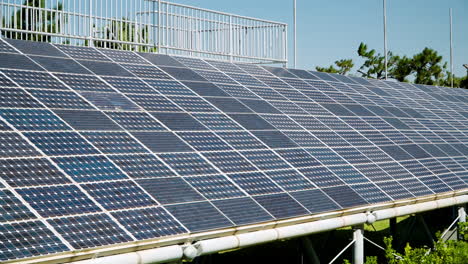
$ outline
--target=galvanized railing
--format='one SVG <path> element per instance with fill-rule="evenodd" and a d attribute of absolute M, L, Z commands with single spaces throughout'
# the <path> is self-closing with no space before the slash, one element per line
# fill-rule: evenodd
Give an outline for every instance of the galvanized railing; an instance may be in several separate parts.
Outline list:
<path fill-rule="evenodd" d="M 256 63 L 287 63 L 287 24 L 246 17 L 157 0 L 0 0 L 0 35 L 4 37 L 76 45 L 92 45 L 99 47 L 171 54 Z"/>

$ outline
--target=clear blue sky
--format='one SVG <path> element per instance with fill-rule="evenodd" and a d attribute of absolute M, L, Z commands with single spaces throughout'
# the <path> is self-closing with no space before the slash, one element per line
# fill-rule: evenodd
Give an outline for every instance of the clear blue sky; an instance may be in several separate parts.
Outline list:
<path fill-rule="evenodd" d="M 326 66 L 341 58 L 353 58 L 360 65 L 356 52 L 358 46 L 361 41 L 367 43 L 370 48 L 375 48 L 378 52 L 383 53 L 382 12 L 382 0 L 297 0 L 298 4 L 298 68 L 312 69 L 316 66 Z M 445 60 L 449 62 L 449 8 L 453 7 L 454 17 L 454 65 L 455 73 L 458 77 L 467 73 L 461 64 L 468 63 L 468 0 L 388 0 L 388 39 L 389 49 L 397 54 L 406 55 L 412 55 L 426 47 L 433 48 L 443 55 Z M 292 26 L 292 0 L 174 0 L 173 2 L 185 4 L 243 15 L 256 17 L 288 23 Z"/>

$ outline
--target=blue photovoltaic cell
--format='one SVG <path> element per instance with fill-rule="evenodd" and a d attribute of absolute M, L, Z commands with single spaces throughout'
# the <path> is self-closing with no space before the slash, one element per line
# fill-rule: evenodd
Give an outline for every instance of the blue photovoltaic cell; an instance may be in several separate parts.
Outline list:
<path fill-rule="evenodd" d="M 249 151 L 244 151 L 240 153 L 257 167 L 260 169 L 265 170 L 287 169 L 291 168 L 283 159 L 272 151 L 268 150 L 253 150 Z"/>
<path fill-rule="evenodd" d="M 254 198 L 260 204 L 277 219 L 288 218 L 296 216 L 300 216 L 308 214 L 308 211 L 301 205 L 287 194 L 272 194 L 270 195 L 258 196 Z"/>
<path fill-rule="evenodd" d="M 185 113 L 150 113 L 167 127 L 172 130 L 179 131 L 191 131 L 189 130 L 195 131 L 208 130 L 194 118 L 190 115 Z"/>
<path fill-rule="evenodd" d="M 170 168 L 165 165 L 158 159 L 154 155 L 146 154 L 141 154 L 137 155 L 119 155 L 107 156 L 116 164 L 126 173 L 131 177 L 135 179 L 153 178 L 168 177 L 174 177 L 175 175 Z"/>
<path fill-rule="evenodd" d="M 150 115 L 146 113 L 142 112 L 106 112 L 106 115 L 122 127 L 127 130 L 134 131 L 159 131 L 166 130 L 159 122 Z"/>
<path fill-rule="evenodd" d="M 116 91 L 98 78 L 92 75 L 85 75 L 63 74 L 59 74 L 55 73 L 54 75 L 75 91 L 89 91 L 112 92 Z"/>
<path fill-rule="evenodd" d="M 175 96 L 171 96 L 170 99 L 182 109 L 188 112 L 218 112 L 218 110 L 209 103 L 202 98 L 201 97 Z"/>
<path fill-rule="evenodd" d="M 21 52 L 25 54 L 34 55 L 41 55 L 55 57 L 66 57 L 66 55 L 62 52 L 52 45 L 46 42 L 41 42 L 35 41 L 35 42 L 16 39 L 5 39 L 6 42 L 10 43 L 10 44 Z"/>
<path fill-rule="evenodd" d="M 96 247 L 112 244 L 121 243 L 132 241 L 132 238 L 125 233 L 110 217 L 104 214 L 92 214 L 94 215 L 79 216 L 63 218 L 59 218 L 48 220 L 48 221 L 64 238 L 68 242 L 76 249 Z"/>
<path fill-rule="evenodd" d="M 220 175 L 209 175 L 207 176 L 196 176 L 184 177 L 185 180 L 194 188 L 205 197 L 208 199 L 219 199 L 239 197 L 246 196 L 243 192 L 224 176 Z"/>
<path fill-rule="evenodd" d="M 47 57 L 39 56 L 30 56 L 30 58 L 39 64 L 48 71 L 51 72 L 67 73 L 86 74 L 92 74 L 88 70 L 83 67 L 73 60 L 72 59 L 56 58 Z"/>
<path fill-rule="evenodd" d="M 252 133 L 268 146 L 272 148 L 294 148 L 299 146 L 295 144 L 295 143 L 282 133 L 279 131 L 252 131 Z"/>
<path fill-rule="evenodd" d="M 53 158 L 54 162 L 77 182 L 89 182 L 104 181 L 126 179 L 127 177 L 111 162 L 106 157 L 102 156 L 76 156 L 72 157 L 63 157 Z"/>
<path fill-rule="evenodd" d="M 239 153 L 235 152 L 206 152 L 202 154 L 212 163 L 216 166 L 222 171 L 226 173 L 238 172 L 247 171 L 255 171 L 256 169 L 249 161 L 242 157 Z"/>
<path fill-rule="evenodd" d="M 260 141 L 251 135 L 247 132 L 243 131 L 235 131 L 231 132 L 221 132 L 215 133 L 222 138 L 234 148 L 234 149 L 239 150 L 262 149 L 266 149 L 267 147 Z"/>
<path fill-rule="evenodd" d="M 40 131 L 63 130 L 70 130 L 71 128 L 66 124 L 62 121 L 49 110 L 35 109 L 4 109 L 0 111 L 0 115 L 9 123 L 17 129 L 23 131 Z M 0 123 L 0 131 L 5 129 L 1 129 L 2 125 Z"/>
<path fill-rule="evenodd" d="M 58 109 L 95 109 L 91 105 L 74 92 L 63 91 L 41 90 L 30 90 L 29 92 L 42 103 L 48 107 Z"/>
<path fill-rule="evenodd" d="M 0 54 L 0 68 L 11 69 L 20 69 L 29 70 L 42 71 L 43 69 L 28 58 L 26 56 L 17 54 L 1 53 Z"/>
<path fill-rule="evenodd" d="M 293 197 L 295 199 L 300 203 L 307 209 L 312 213 L 318 213 L 336 210 L 341 207 L 331 199 L 320 190 L 308 190 L 306 191 L 294 192 L 290 193 Z"/>
<path fill-rule="evenodd" d="M 316 187 L 304 177 L 296 171 L 291 169 L 292 170 L 284 170 L 268 171 L 264 173 L 273 180 L 277 184 L 282 188 L 287 191 L 293 191 L 313 189 Z"/>
<path fill-rule="evenodd" d="M 142 81 L 136 78 L 135 79 L 131 78 L 123 78 L 107 77 L 102 78 L 113 87 L 117 90 L 123 93 L 127 93 L 148 94 L 154 94 L 156 93 L 154 89 L 149 86 Z"/>
<path fill-rule="evenodd" d="M 179 220 L 189 231 L 194 232 L 208 231 L 214 229 L 231 227 L 234 224 L 224 216 L 214 206 L 207 202 L 197 202 L 195 203 L 191 203 L 168 206 L 166 206 L 169 212 Z"/>
<path fill-rule="evenodd" d="M 145 153 L 148 152 L 146 148 L 136 141 L 131 135 L 124 132 L 82 132 L 81 134 L 92 144 L 103 153 L 108 154 Z"/>
<path fill-rule="evenodd" d="M 139 111 L 140 108 L 124 96 L 120 94 L 116 93 L 106 93 L 84 92 L 79 93 L 98 108 L 102 110 L 115 110 L 122 111 L 120 110 L 135 111 Z"/>
<path fill-rule="evenodd" d="M 179 174 L 183 176 L 194 175 L 198 175 L 215 174 L 219 172 L 204 159 L 199 154 L 193 153 L 171 153 L 169 154 L 160 154 L 159 157 Z"/>
<path fill-rule="evenodd" d="M 91 71 L 97 75 L 104 76 L 128 77 L 132 77 L 133 75 L 131 73 L 115 63 L 99 61 L 92 61 L 78 60 L 78 62 Z"/>
<path fill-rule="evenodd" d="M 335 174 L 325 167 L 320 167 L 304 168 L 300 169 L 300 171 L 304 176 L 319 187 L 326 187 L 344 185 L 344 182 L 335 175 Z"/>
<path fill-rule="evenodd" d="M 1 178 L 12 187 L 42 186 L 46 186 L 54 184 L 66 184 L 71 182 L 68 178 L 46 159 L 40 158 L 36 158 L 34 159 L 10 159 L 0 160 L 0 169 L 2 167 Z"/>
<path fill-rule="evenodd" d="M 221 89 L 219 88 L 215 85 L 211 83 L 199 82 L 183 82 L 183 84 L 201 96 L 212 96 L 229 97 L 229 95 Z"/>
<path fill-rule="evenodd" d="M 208 97 L 207 100 L 218 108 L 222 111 L 226 113 L 252 113 L 252 111 L 243 104 L 240 101 L 233 98 L 227 98 L 221 97 L 223 98 L 213 97 Z"/>
<path fill-rule="evenodd" d="M 25 258 L 34 256 L 51 254 L 70 250 L 66 245 L 61 242 L 59 238 L 40 221 L 34 221 L 30 222 L 21 222 L 5 224 L 0 224 L 0 242 L 2 246 L 0 249 L 0 260 L 4 261 L 8 260 Z"/>
<path fill-rule="evenodd" d="M 84 140 L 78 133 L 74 132 L 29 132 L 23 134 L 32 142 L 42 151 L 48 155 L 73 155 L 94 154 L 98 154 L 98 151 L 91 145 Z"/>
<path fill-rule="evenodd" d="M 129 232 L 138 239 L 146 239 L 162 237 L 187 233 L 187 230 L 183 227 L 170 215 L 161 207 L 152 207 L 148 208 L 124 211 L 113 212 L 112 216 L 118 220 Z"/>
<path fill-rule="evenodd" d="M 157 205 L 157 204 L 154 200 L 132 181 L 119 181 L 115 182 L 95 183 L 81 185 L 85 191 L 107 210 L 127 209 L 132 208 L 145 207 Z"/>
<path fill-rule="evenodd" d="M 4 73 L 15 82 L 19 84 L 22 88 L 35 88 L 54 89 L 69 90 L 68 88 L 58 81 L 52 77 L 52 75 L 48 73 L 42 72 L 17 71 L 13 70 L 3 70 Z"/>
<path fill-rule="evenodd" d="M 306 151 L 302 149 L 286 149 L 284 150 L 277 150 L 276 152 L 292 165 L 297 168 L 306 167 L 320 166 L 322 164 L 319 162 Z"/>
<path fill-rule="evenodd" d="M 152 151 L 157 153 L 160 152 L 188 152 L 193 151 L 187 144 L 182 141 L 174 134 L 170 132 L 133 132 L 132 135 L 136 137 L 143 144 Z"/>
<path fill-rule="evenodd" d="M 273 220 L 273 218 L 270 214 L 251 198 L 236 198 L 238 199 L 233 199 L 213 201 L 214 205 L 233 222 L 237 225 L 243 225 L 247 224 L 263 222 Z"/>
<path fill-rule="evenodd" d="M 183 68 L 167 67 L 163 66 L 165 67 L 160 67 L 163 71 L 167 73 L 173 77 L 178 80 L 195 81 L 199 81 L 203 82 L 204 80 L 206 83 L 206 79 L 205 79 L 194 71 L 187 68 Z"/>
<path fill-rule="evenodd" d="M 137 182 L 144 190 L 155 198 L 159 203 L 164 204 L 170 204 L 196 201 L 205 200 L 201 195 L 180 177 L 174 178 L 165 178 L 151 179 L 137 180 Z"/>
<path fill-rule="evenodd" d="M 35 156 L 39 156 L 40 154 L 36 149 L 20 136 L 19 134 L 11 132 L 2 132 L 0 139 L 0 157 L 4 158 L 23 157 Z"/>
<path fill-rule="evenodd" d="M 145 94 L 146 95 L 138 94 L 127 94 L 128 97 L 134 102 L 144 109 L 148 111 L 165 111 L 172 112 L 183 111 L 179 107 L 170 101 L 166 98 L 162 96 Z"/>
<path fill-rule="evenodd" d="M 73 185 L 61 185 L 63 186 L 43 187 L 38 188 L 18 189 L 17 191 L 41 216 L 46 217 L 62 216 L 67 215 L 82 214 L 100 211 L 99 207 L 91 200 L 77 187 Z"/>
<path fill-rule="evenodd" d="M 228 174 L 229 178 L 233 181 L 250 195 L 257 195 L 266 194 L 277 193 L 284 192 L 275 183 L 264 174 L 260 172 L 251 172 L 249 173 L 242 173 Z"/>
<path fill-rule="evenodd" d="M 208 113 L 210 114 L 194 113 L 191 115 L 194 117 L 200 122 L 208 128 L 212 130 L 220 131 L 233 130 L 244 130 L 241 126 L 237 124 L 231 119 L 225 115 L 224 114 Z"/>
<path fill-rule="evenodd" d="M 22 203 L 18 198 L 16 198 L 12 192 L 8 190 L 0 190 L 0 222 L 15 221 L 32 219 L 36 218 L 34 214 L 24 205 Z M 2 251 L 0 248 L 0 256 Z M 0 238 L 0 242 L 2 241 Z M 1 233 L 0 236 L 1 238 Z"/>
<path fill-rule="evenodd" d="M 230 114 L 229 116 L 244 127 L 249 130 L 261 130 L 274 129 L 274 127 L 267 122 L 258 115 L 254 114 Z"/>
<path fill-rule="evenodd" d="M 120 127 L 102 113 L 98 111 L 85 111 L 63 110 L 55 110 L 54 112 L 76 130 L 94 131 L 101 130 L 112 130 L 114 131 L 118 130 L 122 130 Z"/>
<path fill-rule="evenodd" d="M 189 144 L 198 151 L 223 151 L 234 150 L 219 137 L 215 134 L 210 132 L 180 132 L 176 134 L 178 134 L 183 140 Z"/>
<path fill-rule="evenodd" d="M 345 208 L 354 207 L 367 204 L 365 200 L 349 187 L 347 186 L 340 186 L 336 187 L 332 187 L 323 189 L 324 192 L 335 201 L 342 207 Z"/>

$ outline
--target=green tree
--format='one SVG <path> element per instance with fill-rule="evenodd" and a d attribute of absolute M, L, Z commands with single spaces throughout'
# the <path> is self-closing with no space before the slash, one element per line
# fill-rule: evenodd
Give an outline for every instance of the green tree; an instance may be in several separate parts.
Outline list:
<path fill-rule="evenodd" d="M 412 63 L 412 59 L 405 56 L 401 57 L 397 56 L 393 56 L 395 57 L 393 58 L 395 62 L 389 70 L 389 73 L 390 77 L 395 79 L 401 82 L 406 82 L 410 81 L 406 78 L 411 75 L 413 71 Z"/>
<path fill-rule="evenodd" d="M 97 29 L 94 25 L 94 31 L 96 34 L 98 39 L 105 39 L 103 40 L 94 40 L 93 43 L 95 47 L 104 48 L 118 49 L 125 50 L 133 50 L 135 45 L 129 44 L 127 43 L 149 43 L 149 30 L 148 26 L 144 26 L 141 28 L 137 28 L 134 23 L 128 22 L 125 17 L 119 20 L 113 20 L 110 24 L 105 26 L 101 29 Z M 137 50 L 145 52 L 156 52 L 156 47 L 152 46 L 138 46 Z M 86 41 L 86 46 L 89 41 Z M 107 41 L 112 40 L 114 41 Z"/>
<path fill-rule="evenodd" d="M 334 64 L 338 67 L 336 69 L 334 65 L 332 65 L 326 68 L 322 67 L 316 67 L 316 70 L 320 72 L 335 73 L 339 74 L 346 75 L 351 71 L 354 66 L 354 63 L 352 59 L 344 59 L 336 61 L 335 62 Z"/>
<path fill-rule="evenodd" d="M 25 0 L 22 8 L 18 10 L 13 14 L 11 19 L 15 24 L 10 27 L 26 31 L 32 31 L 55 34 L 60 32 L 60 28 L 68 21 L 66 15 L 60 17 L 59 13 L 63 10 L 63 5 L 62 1 L 59 1 L 56 6 L 51 9 L 54 11 L 45 11 L 46 5 L 46 0 Z M 8 38 L 50 42 L 52 37 L 42 34 L 18 33 L 6 31 L 2 34 Z M 2 22 L 5 28 L 7 25 L 5 19 Z"/>
<path fill-rule="evenodd" d="M 444 58 L 434 50 L 426 47 L 422 52 L 414 55 L 412 59 L 412 66 L 415 76 L 415 80 L 414 82 L 418 84 L 437 85 L 443 84 L 443 80 L 445 76 L 444 72 L 447 67 L 446 63 L 442 64 Z"/>

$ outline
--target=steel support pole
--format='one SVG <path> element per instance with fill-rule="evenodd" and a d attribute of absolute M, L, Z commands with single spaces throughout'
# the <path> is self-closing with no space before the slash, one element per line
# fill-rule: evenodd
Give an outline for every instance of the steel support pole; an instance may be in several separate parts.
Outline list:
<path fill-rule="evenodd" d="M 453 72 L 454 68 L 453 63 L 453 29 L 452 12 L 452 8 L 449 9 L 450 25 L 450 65 L 451 69 L 450 74 L 451 84 L 451 88 L 455 87 L 454 86 L 454 76 Z"/>
<path fill-rule="evenodd" d="M 320 264 L 320 261 L 318 256 L 315 250 L 312 242 L 309 237 L 305 236 L 307 237 L 303 237 L 299 240 L 301 240 L 302 247 L 308 261 L 312 264 Z"/>
<path fill-rule="evenodd" d="M 354 227 L 354 231 L 353 236 L 354 240 L 355 240 L 353 248 L 353 264 L 364 264 L 364 234 L 363 236 L 364 231 L 364 227 L 365 226 L 362 225 Z"/>
<path fill-rule="evenodd" d="M 389 79 L 388 78 L 388 61 L 387 42 L 387 29 L 386 6 L 386 0 L 383 0 L 383 15 L 384 33 L 384 47 L 385 65 L 385 80 Z"/>
<path fill-rule="evenodd" d="M 293 39 L 293 68 L 296 68 L 297 60 L 297 5 L 296 0 L 293 0 Z"/>
<path fill-rule="evenodd" d="M 466 223 L 466 217 L 467 217 L 465 205 L 458 207 L 458 222 L 461 223 Z M 457 235 L 458 233 L 458 240 L 464 240 L 464 236 L 463 238 L 460 231 L 460 226 L 458 229 Z"/>

